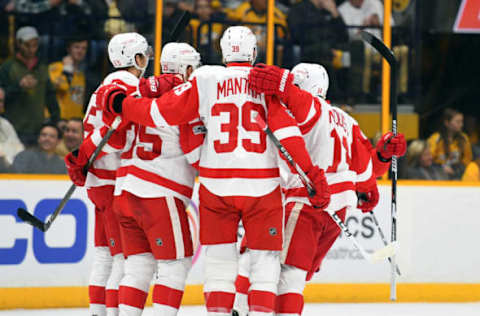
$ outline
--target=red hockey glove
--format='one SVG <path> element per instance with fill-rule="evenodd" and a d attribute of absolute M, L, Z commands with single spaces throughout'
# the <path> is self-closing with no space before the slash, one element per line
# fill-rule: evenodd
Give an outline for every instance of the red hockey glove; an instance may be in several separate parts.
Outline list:
<path fill-rule="evenodd" d="M 86 178 L 86 172 L 85 167 L 88 162 L 88 159 L 85 154 L 81 151 L 76 150 L 76 151 L 70 153 L 66 155 L 65 160 L 66 165 L 69 176 L 74 184 L 78 186 L 84 186 Z"/>
<path fill-rule="evenodd" d="M 265 93 L 265 95 L 277 95 L 283 103 L 285 102 L 287 96 L 288 88 L 292 85 L 294 77 L 288 70 L 280 68 L 276 66 L 269 66 L 262 64 L 260 64 L 255 67 L 253 67 L 249 74 L 249 83 L 251 88 L 255 91 L 259 93 Z"/>
<path fill-rule="evenodd" d="M 96 99 L 96 105 L 101 109 L 106 112 L 115 113 L 122 113 L 122 103 L 123 99 L 127 96 L 127 87 L 113 83 L 114 84 L 104 85 L 97 90 Z"/>
<path fill-rule="evenodd" d="M 392 132 L 388 132 L 383 135 L 381 139 L 377 142 L 376 149 L 379 156 L 380 154 L 381 161 L 386 160 L 390 160 L 393 155 L 400 157 L 404 155 L 406 151 L 406 141 L 404 135 L 400 133 L 394 136 Z"/>
<path fill-rule="evenodd" d="M 324 172 L 325 171 L 317 166 L 312 167 L 307 173 L 308 178 L 310 179 L 313 184 L 314 189 L 316 190 L 316 194 L 312 197 L 309 197 L 310 202 L 315 208 L 319 208 L 323 209 L 329 205 L 330 201 L 330 193 L 328 188 L 328 184 Z"/>
<path fill-rule="evenodd" d="M 378 203 L 379 199 L 379 193 L 378 188 L 375 181 L 366 181 L 365 185 L 357 184 L 357 193 L 358 199 L 357 208 L 361 210 L 364 213 L 371 212 Z"/>
<path fill-rule="evenodd" d="M 160 97 L 160 96 L 174 88 L 174 87 L 183 83 L 183 81 L 180 76 L 181 75 L 175 74 L 164 74 L 160 76 L 152 76 L 148 78 L 141 78 L 139 85 L 139 90 L 142 97 L 155 98 Z"/>

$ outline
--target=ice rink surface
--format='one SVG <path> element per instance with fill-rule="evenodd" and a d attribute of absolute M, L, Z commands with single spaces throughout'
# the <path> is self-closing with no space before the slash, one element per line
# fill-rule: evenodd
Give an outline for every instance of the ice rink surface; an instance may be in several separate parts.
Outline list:
<path fill-rule="evenodd" d="M 400 316 L 480 316 L 480 302 L 475 303 L 394 303 L 390 304 L 386 303 L 362 304 L 363 303 L 349 304 L 306 304 L 303 313 L 304 316 Z M 45 310 L 14 310 L 0 311 L 0 316 L 20 316 L 24 315 L 47 316 L 88 316 L 87 309 L 47 309 Z M 207 315 L 204 306 L 184 306 L 179 311 L 178 316 L 200 316 Z M 144 311 L 143 316 L 153 316 L 153 308 L 148 308 Z"/>

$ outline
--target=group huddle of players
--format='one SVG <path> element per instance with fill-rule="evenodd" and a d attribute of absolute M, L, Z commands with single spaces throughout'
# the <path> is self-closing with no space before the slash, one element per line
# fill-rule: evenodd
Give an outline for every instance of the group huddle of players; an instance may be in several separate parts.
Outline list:
<path fill-rule="evenodd" d="M 347 210 L 358 208 L 365 212 L 372 211 L 379 199 L 376 178 L 387 170 L 392 156 L 404 155 L 406 147 L 403 135 L 385 134 L 374 149 L 353 118 L 327 101 L 328 75 L 321 65 L 301 63 L 291 71 L 274 66 L 254 65 L 257 52 L 255 35 L 247 27 L 233 26 L 224 31 L 220 44 L 225 66 L 201 66 L 200 55 L 187 43 L 169 43 L 163 48 L 161 58 L 162 76 L 143 78 L 151 52 L 145 37 L 135 33 L 116 34 L 108 44 L 109 58 L 116 71 L 107 76 L 91 98 L 84 121 L 84 140 L 80 148 L 65 157 L 70 177 L 75 184 L 86 187 L 89 197 L 95 205 L 95 258 L 89 283 L 90 315 L 141 315 L 153 277 L 154 315 L 176 315 L 180 306 L 186 279 L 192 263 L 193 249 L 186 208 L 192 195 L 196 174 L 199 180 L 200 241 L 204 248 L 205 267 L 203 288 L 208 315 L 232 315 L 237 290 L 236 310 L 243 315 L 300 315 L 303 308 L 303 290 L 306 282 L 319 268 L 324 257 L 341 231 L 329 215 L 335 213 L 344 220 Z M 300 168 L 305 172 L 316 193 L 311 197 L 298 177 L 297 170 L 287 163 L 257 121 L 257 116 L 263 119 Z M 83 168 L 118 116 L 122 120 L 87 173 Z M 241 255 L 236 246 L 238 225 L 241 220 L 245 229 Z"/>

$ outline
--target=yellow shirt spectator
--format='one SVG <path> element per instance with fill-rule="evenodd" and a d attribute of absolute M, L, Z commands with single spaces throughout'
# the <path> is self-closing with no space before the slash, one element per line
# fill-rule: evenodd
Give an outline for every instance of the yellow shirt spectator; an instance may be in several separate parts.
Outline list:
<path fill-rule="evenodd" d="M 462 180 L 463 181 L 476 181 L 476 182 L 480 181 L 480 170 L 479 166 L 476 161 L 473 161 L 469 163 L 463 175 Z"/>
<path fill-rule="evenodd" d="M 461 132 L 459 133 L 463 139 L 463 144 L 460 144 L 461 141 L 459 139 L 455 139 L 449 143 L 449 150 L 448 158 L 446 153 L 445 148 L 444 140 L 440 138 L 440 133 L 436 132 L 429 137 L 428 142 L 430 148 L 433 156 L 434 162 L 438 164 L 443 165 L 447 163 L 452 164 L 462 163 L 466 167 L 472 160 L 472 155 L 471 146 L 468 137 L 465 133 Z"/>
<path fill-rule="evenodd" d="M 83 117 L 83 108 L 85 93 L 85 87 L 86 83 L 85 76 L 82 71 L 74 71 L 70 81 L 68 80 L 67 76 L 64 72 L 64 66 L 62 62 L 55 62 L 49 65 L 49 72 L 50 78 L 55 87 L 57 99 L 60 109 L 60 117 L 64 119 L 69 119 L 73 117 Z"/>

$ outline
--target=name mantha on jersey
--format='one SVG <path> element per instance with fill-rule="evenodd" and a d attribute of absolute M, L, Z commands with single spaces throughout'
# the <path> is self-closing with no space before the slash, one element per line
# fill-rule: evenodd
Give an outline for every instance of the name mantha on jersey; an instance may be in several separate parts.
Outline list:
<path fill-rule="evenodd" d="M 267 140 L 267 136 L 255 122 L 254 118 L 257 114 L 267 121 L 267 111 L 264 95 L 256 93 L 250 89 L 247 80 L 250 67 L 235 66 L 231 67 L 207 66 L 198 69 L 194 74 L 194 79 L 198 93 L 199 107 L 199 114 L 208 132 L 205 141 L 200 161 L 200 180 L 212 193 L 223 196 L 231 195 L 258 196 L 264 195 L 274 190 L 279 184 L 279 174 L 276 148 Z"/>

